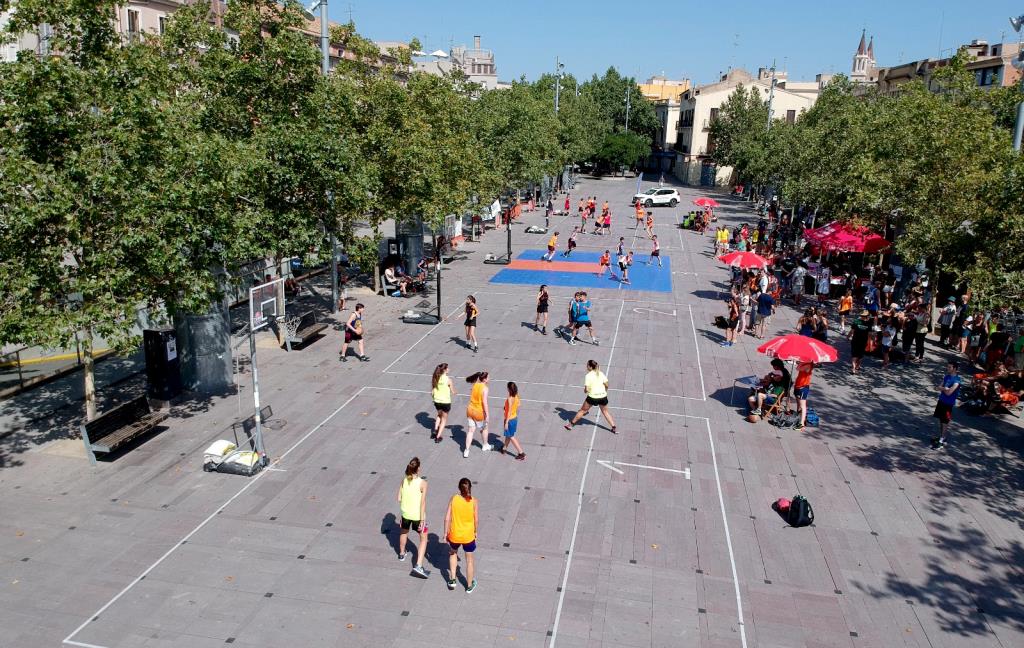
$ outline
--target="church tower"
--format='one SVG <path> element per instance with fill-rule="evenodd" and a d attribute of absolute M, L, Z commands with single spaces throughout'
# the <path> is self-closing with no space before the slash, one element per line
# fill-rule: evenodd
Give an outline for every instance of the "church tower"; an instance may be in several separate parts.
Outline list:
<path fill-rule="evenodd" d="M 863 30 L 855 56 L 853 57 L 853 61 L 850 78 L 854 83 L 864 83 L 873 81 L 876 64 L 873 48 L 873 35 L 868 42 L 866 35 L 866 30 Z"/>

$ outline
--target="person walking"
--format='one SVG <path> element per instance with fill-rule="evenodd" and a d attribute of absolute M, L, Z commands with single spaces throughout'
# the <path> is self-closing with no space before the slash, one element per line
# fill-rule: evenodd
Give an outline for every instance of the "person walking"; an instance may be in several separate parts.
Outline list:
<path fill-rule="evenodd" d="M 755 332 L 758 339 L 764 339 L 767 326 L 770 322 L 771 318 L 775 311 L 776 304 L 774 299 L 769 292 L 761 292 L 756 296 L 755 301 L 757 313 L 757 323 Z"/>
<path fill-rule="evenodd" d="M 547 335 L 546 329 L 548 324 L 549 310 L 549 295 L 546 285 L 541 285 L 538 291 L 535 322 L 535 330 L 539 330 L 542 334 Z"/>
<path fill-rule="evenodd" d="M 578 216 L 581 222 L 580 227 L 581 231 L 585 232 L 586 228 L 586 222 L 588 214 L 584 199 L 582 197 L 578 203 Z"/>
<path fill-rule="evenodd" d="M 643 201 L 637 200 L 635 204 L 635 216 L 637 228 L 638 230 L 644 217 L 644 208 Z"/>
<path fill-rule="evenodd" d="M 487 423 L 489 418 L 488 395 L 489 390 L 488 385 L 489 377 L 487 372 L 477 372 L 467 377 L 466 381 L 472 385 L 467 410 L 467 424 L 465 436 L 465 444 L 463 452 L 464 458 L 468 458 L 475 431 L 479 430 L 481 437 L 482 452 L 488 452 L 491 448 L 488 437 Z"/>
<path fill-rule="evenodd" d="M 612 217 L 610 211 L 604 214 L 602 222 L 602 226 L 603 234 L 611 235 L 611 227 Z"/>
<path fill-rule="evenodd" d="M 822 342 L 827 342 L 829 326 L 828 325 L 828 321 L 825 313 L 825 309 L 822 307 L 820 308 L 812 308 L 813 316 L 814 330 L 811 335 L 811 337 Z"/>
<path fill-rule="evenodd" d="M 887 368 L 890 363 L 890 358 L 891 350 L 894 344 L 897 332 L 894 322 L 895 317 L 887 317 L 882 324 L 881 339 L 881 346 L 883 361 L 882 368 Z"/>
<path fill-rule="evenodd" d="M 654 234 L 653 231 L 654 223 L 653 212 L 648 211 L 646 214 L 646 230 L 649 238 L 653 238 Z"/>
<path fill-rule="evenodd" d="M 840 334 L 846 334 L 846 321 L 852 310 L 853 302 L 852 290 L 847 289 L 844 295 L 840 299 L 838 308 L 838 312 L 840 319 Z"/>
<path fill-rule="evenodd" d="M 453 383 L 448 373 L 448 363 L 441 363 L 436 366 L 432 376 L 432 388 L 431 393 L 436 412 L 436 418 L 432 434 L 435 444 L 439 443 L 443 440 L 444 432 L 451 409 L 452 398 L 455 394 Z"/>
<path fill-rule="evenodd" d="M 933 416 L 939 420 L 939 435 L 931 440 L 931 447 L 935 449 L 946 447 L 948 440 L 948 433 L 949 425 L 952 419 L 952 412 L 956 402 L 961 383 L 958 373 L 958 368 L 956 362 L 948 362 L 946 372 L 938 388 L 938 398 Z"/>
<path fill-rule="evenodd" d="M 553 259 L 557 245 L 557 240 L 560 233 L 561 232 L 555 231 L 551 237 L 548 242 L 547 249 L 548 251 L 546 255 L 542 257 L 542 259 L 552 263 Z"/>
<path fill-rule="evenodd" d="M 650 256 L 647 262 L 647 265 L 651 265 L 655 259 L 657 259 L 658 267 L 662 267 L 662 262 L 660 252 L 660 243 L 658 239 L 657 235 L 652 235 L 652 251 Z"/>
<path fill-rule="evenodd" d="M 405 561 L 408 556 L 406 549 L 408 537 L 410 530 L 415 530 L 419 536 L 416 559 L 411 572 L 420 578 L 427 578 L 430 574 L 423 568 L 423 560 L 426 552 L 428 527 L 426 519 L 427 480 L 419 476 L 420 462 L 419 457 L 412 457 L 405 470 L 405 475 L 398 489 L 397 500 L 399 504 L 401 518 L 398 555 L 399 561 Z"/>
<path fill-rule="evenodd" d="M 586 292 L 581 291 L 580 296 L 574 304 L 575 311 L 573 317 L 574 321 L 570 343 L 571 345 L 575 345 L 578 339 L 578 332 L 580 328 L 586 327 L 595 346 L 599 346 L 599 341 L 595 335 L 589 312 L 592 306 Z"/>
<path fill-rule="evenodd" d="M 472 294 L 466 297 L 465 308 L 465 322 L 464 320 L 466 342 L 474 352 L 478 352 L 478 347 L 476 335 L 477 319 L 479 312 L 477 307 L 475 298 Z"/>
<path fill-rule="evenodd" d="M 515 448 L 517 452 L 515 459 L 520 461 L 524 461 L 526 456 L 516 436 L 518 424 L 518 411 L 520 403 L 520 399 L 518 393 L 518 388 L 515 382 L 507 382 L 508 395 L 505 401 L 503 410 L 504 416 L 503 430 L 504 442 L 500 453 L 505 454 L 510 444 Z"/>
<path fill-rule="evenodd" d="M 358 353 L 356 357 L 360 360 L 365 362 L 370 359 L 364 354 L 363 327 L 363 314 L 365 307 L 363 303 L 357 303 L 355 309 L 346 322 L 344 333 L 344 339 L 340 355 L 343 362 L 347 362 L 347 353 L 349 344 L 356 343 Z"/>
<path fill-rule="evenodd" d="M 930 318 L 929 314 L 930 302 L 926 302 L 927 305 L 923 305 L 918 308 L 915 317 L 917 324 L 917 331 L 915 337 L 915 360 L 919 362 L 923 361 L 925 340 L 929 328 Z"/>
<path fill-rule="evenodd" d="M 553 197 L 549 197 L 545 207 L 545 226 L 546 228 L 550 226 L 550 218 L 554 211 L 554 206 Z"/>
<path fill-rule="evenodd" d="M 451 497 L 445 516 L 445 538 L 449 545 L 449 575 L 447 586 L 449 590 L 454 590 L 457 584 L 458 550 L 462 549 L 465 555 L 466 565 L 464 576 L 466 580 L 466 593 L 471 594 L 476 588 L 474 557 L 476 546 L 478 519 L 478 502 L 472 495 L 472 482 L 464 476 L 458 483 L 458 493 Z"/>
<path fill-rule="evenodd" d="M 608 408 L 608 380 L 606 375 L 601 371 L 598 363 L 594 360 L 588 360 L 587 365 L 588 372 L 585 377 L 584 382 L 585 401 L 570 422 L 563 427 L 567 430 L 571 430 L 574 425 L 587 414 L 592 407 L 596 406 L 607 421 L 613 434 L 617 434 L 617 428 Z"/>
<path fill-rule="evenodd" d="M 571 201 L 570 200 L 570 195 L 567 193 L 565 197 L 564 204 L 564 216 L 568 217 L 570 214 Z"/>
<path fill-rule="evenodd" d="M 807 413 L 807 405 L 812 376 L 814 365 L 812 362 L 802 362 L 798 365 L 796 378 L 794 382 L 794 395 L 798 402 L 799 414 L 799 418 L 793 429 L 800 431 L 804 429 L 806 423 Z"/>

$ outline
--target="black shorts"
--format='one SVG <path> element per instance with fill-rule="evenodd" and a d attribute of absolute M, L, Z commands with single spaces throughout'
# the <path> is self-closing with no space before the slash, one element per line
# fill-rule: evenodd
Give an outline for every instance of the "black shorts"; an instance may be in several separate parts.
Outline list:
<path fill-rule="evenodd" d="M 549 306 L 546 304 L 541 304 L 537 306 L 537 313 L 547 313 L 549 310 Z"/>
<path fill-rule="evenodd" d="M 739 320 L 738 318 L 729 318 L 727 324 L 727 328 L 730 330 L 734 330 L 737 328 Z"/>
<path fill-rule="evenodd" d="M 951 422 L 953 406 L 941 402 L 937 402 L 933 416 L 942 422 L 947 423 Z"/>
<path fill-rule="evenodd" d="M 555 247 L 550 245 L 546 247 L 549 253 L 555 251 Z"/>
<path fill-rule="evenodd" d="M 588 329 L 592 327 L 592 324 L 590 320 L 584 321 L 574 321 L 573 324 L 575 328 L 587 327 Z"/>
<path fill-rule="evenodd" d="M 619 263 L 620 271 L 625 272 L 628 266 L 624 263 Z"/>
<path fill-rule="evenodd" d="M 577 247 L 577 243 L 574 241 L 570 240 L 569 242 L 568 240 L 568 249 L 574 249 Z"/>
<path fill-rule="evenodd" d="M 609 229 L 610 229 L 611 226 L 610 223 L 602 223 L 602 228 Z"/>
<path fill-rule="evenodd" d="M 652 251 L 651 256 L 654 257 L 659 257 L 660 255 L 660 250 L 661 249 Z"/>
<path fill-rule="evenodd" d="M 402 517 L 401 522 L 401 530 L 407 531 L 411 529 L 419 533 L 420 531 L 421 520 L 410 520 L 406 518 Z"/>
<path fill-rule="evenodd" d="M 348 343 L 355 342 L 359 341 L 363 339 L 361 334 L 355 333 L 348 329 L 346 329 L 345 334 L 345 342 Z"/>
<path fill-rule="evenodd" d="M 586 403 L 592 406 L 607 406 L 609 401 L 607 397 L 597 398 L 593 398 L 587 395 L 586 399 Z"/>
<path fill-rule="evenodd" d="M 464 323 L 464 326 L 469 327 L 475 327 L 477 326 L 477 322 L 476 318 L 467 318 Z"/>
<path fill-rule="evenodd" d="M 442 412 L 449 413 L 451 409 L 451 403 L 442 403 L 434 402 L 434 405 L 437 412 Z"/>

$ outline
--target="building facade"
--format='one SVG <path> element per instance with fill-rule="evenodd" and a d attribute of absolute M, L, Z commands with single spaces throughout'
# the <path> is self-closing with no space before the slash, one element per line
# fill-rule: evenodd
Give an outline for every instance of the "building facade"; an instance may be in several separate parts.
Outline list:
<path fill-rule="evenodd" d="M 451 47 L 447 55 L 440 52 L 430 55 L 431 60 L 421 60 L 415 61 L 414 66 L 416 70 L 440 76 L 448 74 L 454 70 L 460 70 L 470 81 L 478 84 L 487 89 L 509 88 L 510 84 L 498 81 L 494 52 L 481 47 L 481 36 L 475 35 L 473 49 L 462 46 Z"/>
<path fill-rule="evenodd" d="M 691 83 L 689 79 L 677 80 L 670 80 L 663 76 L 652 76 L 643 83 L 638 83 L 637 85 L 644 97 L 653 102 L 669 100 L 678 100 L 679 95 L 690 89 Z"/>
<path fill-rule="evenodd" d="M 683 93 L 680 98 L 677 135 L 674 147 L 676 154 L 674 174 L 687 184 L 708 186 L 728 184 L 732 180 L 733 171 L 731 167 L 716 167 L 711 159 L 715 144 L 710 135 L 710 128 L 721 107 L 739 86 L 753 88 L 767 103 L 771 97 L 773 119 L 794 122 L 801 113 L 813 106 L 821 89 L 830 79 L 831 75 L 818 75 L 814 82 L 790 82 L 784 72 L 775 72 L 762 68 L 756 76 L 742 69 L 734 69 L 723 75 L 718 82 L 696 87 Z M 774 92 L 772 89 L 774 75 Z"/>

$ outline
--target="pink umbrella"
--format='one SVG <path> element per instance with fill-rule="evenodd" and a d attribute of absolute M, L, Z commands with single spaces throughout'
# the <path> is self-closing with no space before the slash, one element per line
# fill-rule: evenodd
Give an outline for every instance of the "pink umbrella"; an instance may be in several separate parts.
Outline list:
<path fill-rule="evenodd" d="M 813 338 L 796 334 L 787 334 L 770 340 L 759 347 L 757 352 L 786 361 L 795 361 L 819 363 L 836 361 L 838 356 L 837 351 L 834 347 Z"/>
<path fill-rule="evenodd" d="M 814 245 L 819 246 L 825 250 L 847 252 L 876 253 L 888 248 L 891 244 L 889 241 L 865 227 L 848 223 L 832 222 L 822 227 L 804 232 L 804 238 Z"/>
<path fill-rule="evenodd" d="M 737 267 L 743 269 L 750 269 L 755 268 L 762 269 L 766 268 L 768 264 L 767 260 L 753 252 L 731 252 L 718 258 L 731 267 Z"/>
<path fill-rule="evenodd" d="M 705 197 L 701 197 L 693 201 L 693 204 L 702 207 L 710 207 L 712 208 L 720 206 L 718 202 L 713 199 Z"/>

